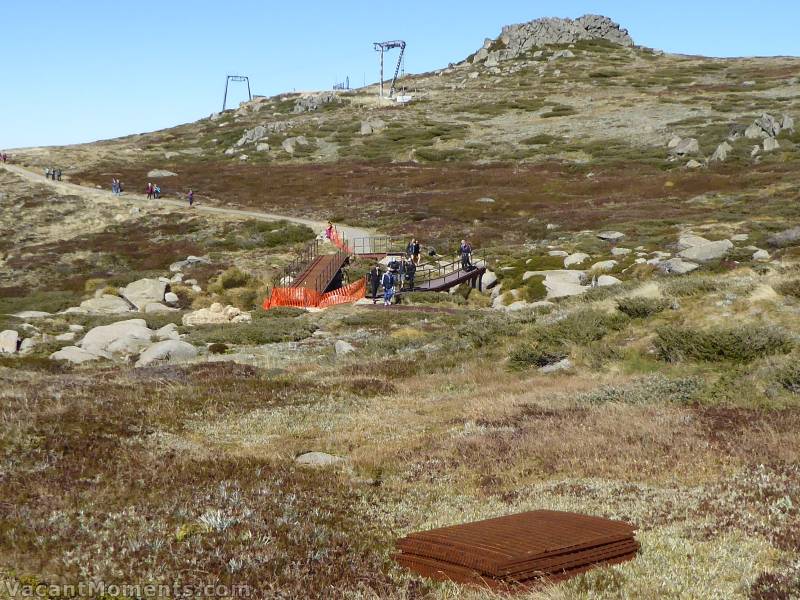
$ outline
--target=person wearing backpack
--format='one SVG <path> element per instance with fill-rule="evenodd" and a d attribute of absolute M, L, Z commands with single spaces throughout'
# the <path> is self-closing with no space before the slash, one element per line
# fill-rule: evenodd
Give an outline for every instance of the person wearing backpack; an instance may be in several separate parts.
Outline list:
<path fill-rule="evenodd" d="M 462 268 L 464 270 L 470 270 L 471 265 L 471 261 L 472 247 L 467 241 L 462 239 L 459 250 L 461 258 Z"/>
<path fill-rule="evenodd" d="M 375 264 L 370 270 L 368 277 L 373 304 L 377 304 L 377 297 L 379 288 L 381 283 L 382 275 L 381 269 L 379 264 Z"/>
<path fill-rule="evenodd" d="M 383 275 L 382 279 L 382 283 L 384 290 L 384 305 L 385 307 L 390 305 L 394 292 L 395 278 L 394 274 L 390 271 L 386 271 Z"/>
<path fill-rule="evenodd" d="M 414 287 L 414 283 L 415 275 L 417 268 L 415 263 L 412 259 L 406 263 L 405 268 L 405 286 L 409 291 L 413 291 Z"/>

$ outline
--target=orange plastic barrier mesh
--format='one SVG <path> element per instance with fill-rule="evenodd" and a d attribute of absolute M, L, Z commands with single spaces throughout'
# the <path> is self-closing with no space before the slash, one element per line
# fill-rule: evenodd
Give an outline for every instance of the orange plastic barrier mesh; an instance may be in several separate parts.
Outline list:
<path fill-rule="evenodd" d="M 338 304 L 355 302 L 365 297 L 366 288 L 366 279 L 362 278 L 355 282 L 341 288 L 334 290 L 323 295 L 318 305 L 321 309 Z"/>
<path fill-rule="evenodd" d="M 308 308 L 315 307 L 324 308 L 338 304 L 355 302 L 364 297 L 366 288 L 366 279 L 362 278 L 351 284 L 321 295 L 315 291 L 304 287 L 292 288 L 277 287 L 273 289 L 269 297 L 264 300 L 263 306 L 264 310 L 280 306 L 288 306 L 300 308 Z"/>
<path fill-rule="evenodd" d="M 350 251 L 348 246 L 342 238 L 338 230 L 334 228 L 331 235 L 331 241 L 335 246 L 344 252 L 349 253 Z"/>

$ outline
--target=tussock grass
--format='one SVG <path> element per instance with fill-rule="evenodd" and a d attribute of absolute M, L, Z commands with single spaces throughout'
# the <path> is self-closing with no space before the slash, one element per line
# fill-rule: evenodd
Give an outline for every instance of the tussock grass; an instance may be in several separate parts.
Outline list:
<path fill-rule="evenodd" d="M 718 327 L 702 330 L 690 327 L 671 326 L 659 328 L 655 342 L 656 350 L 662 359 L 671 362 L 686 360 L 694 360 L 712 362 L 726 361 L 746 363 L 771 355 L 789 353 L 793 347 L 793 343 L 785 331 L 776 327 L 760 325 L 744 325 L 732 327 Z"/>

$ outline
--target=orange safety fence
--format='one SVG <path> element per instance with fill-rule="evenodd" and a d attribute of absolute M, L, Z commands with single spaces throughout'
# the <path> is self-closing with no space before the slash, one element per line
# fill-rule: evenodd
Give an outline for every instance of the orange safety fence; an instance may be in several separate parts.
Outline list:
<path fill-rule="evenodd" d="M 320 294 L 314 290 L 303 287 L 293 288 L 277 287 L 272 290 L 270 296 L 264 300 L 263 306 L 264 310 L 281 306 L 288 306 L 300 308 L 308 308 L 315 307 L 324 308 L 338 304 L 355 302 L 364 297 L 366 289 L 366 279 L 362 278 L 351 284 L 324 294 Z"/>
<path fill-rule="evenodd" d="M 330 241 L 342 251 L 347 253 L 351 252 L 348 246 L 344 240 L 338 229 L 334 228 L 331 233 Z"/>
<path fill-rule="evenodd" d="M 338 304 L 355 302 L 365 297 L 366 287 L 366 278 L 361 278 L 355 282 L 343 287 L 324 294 L 322 296 L 318 306 L 324 308 Z"/>

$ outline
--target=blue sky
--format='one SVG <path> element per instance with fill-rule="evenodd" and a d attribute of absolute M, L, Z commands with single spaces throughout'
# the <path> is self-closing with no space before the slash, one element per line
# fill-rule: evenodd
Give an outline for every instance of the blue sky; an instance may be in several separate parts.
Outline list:
<path fill-rule="evenodd" d="M 638 44 L 676 52 L 717 56 L 800 55 L 800 3 L 795 0 L 616 1 L 446 0 L 306 0 L 302 2 L 174 0 L 105 1 L 93 0 L 6 0 L 0 9 L 0 148 L 75 143 L 159 129 L 200 118 L 220 109 L 226 73 L 249 74 L 254 94 L 270 95 L 291 90 L 326 89 L 349 74 L 352 84 L 376 81 L 378 61 L 371 42 L 397 38 L 408 41 L 407 72 L 422 72 L 457 62 L 478 48 L 486 37 L 495 37 L 503 25 L 546 16 L 576 17 L 588 12 L 609 15 L 627 28 Z M 244 99 L 244 87 L 231 88 L 232 101 Z"/>

